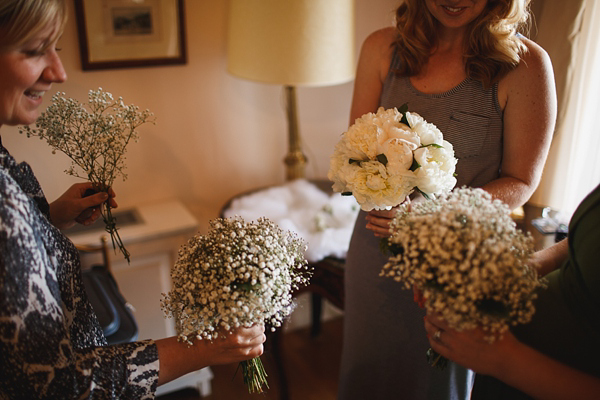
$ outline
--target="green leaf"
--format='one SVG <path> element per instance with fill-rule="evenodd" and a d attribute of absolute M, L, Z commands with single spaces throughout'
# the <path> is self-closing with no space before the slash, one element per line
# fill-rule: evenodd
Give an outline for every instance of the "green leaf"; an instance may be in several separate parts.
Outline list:
<path fill-rule="evenodd" d="M 493 317 L 496 317 L 500 319 L 507 318 L 509 315 L 509 310 L 503 302 L 491 299 L 484 299 L 476 302 L 477 309 Z"/>
<path fill-rule="evenodd" d="M 422 195 L 425 199 L 429 200 L 430 198 L 428 194 L 422 191 L 422 190 L 415 186 L 415 188 L 414 189 Z"/>
<path fill-rule="evenodd" d="M 389 243 L 388 238 L 382 238 L 379 242 L 379 248 L 381 253 L 385 255 L 386 255 L 390 253 L 389 248 Z"/>
<path fill-rule="evenodd" d="M 431 144 L 425 145 L 420 146 L 421 148 L 428 147 L 443 148 L 443 146 L 438 144 L 432 143 Z"/>
<path fill-rule="evenodd" d="M 377 155 L 376 158 L 379 162 L 385 166 L 387 165 L 388 161 L 387 157 L 382 153 Z"/>
<path fill-rule="evenodd" d="M 386 255 L 390 254 L 394 256 L 400 255 L 404 253 L 404 249 L 403 247 L 399 245 L 394 243 L 390 243 L 389 238 L 382 238 L 379 243 L 379 248 L 382 253 L 382 254 Z"/>
<path fill-rule="evenodd" d="M 435 290 L 441 292 L 443 292 L 445 288 L 445 286 L 444 284 L 440 284 L 436 279 L 430 279 L 425 282 L 424 287 L 430 289 Z"/>
<path fill-rule="evenodd" d="M 405 103 L 399 107 L 398 110 L 402 115 L 401 121 L 400 122 L 405 124 L 409 126 L 410 128 L 410 125 L 406 117 L 406 113 L 408 110 L 408 103 Z"/>
<path fill-rule="evenodd" d="M 448 359 L 447 359 L 436 352 L 431 348 L 429 348 L 426 353 L 427 360 L 428 364 L 440 370 L 444 370 L 446 367 L 448 363 Z"/>
<path fill-rule="evenodd" d="M 467 216 L 463 214 L 460 214 L 455 217 L 455 220 L 461 224 L 462 226 L 466 226 L 469 221 L 468 217 Z"/>
<path fill-rule="evenodd" d="M 237 281 L 232 283 L 233 288 L 242 290 L 246 292 L 250 292 L 257 289 L 260 285 L 257 284 L 253 285 L 249 282 L 239 282 Z"/>
<path fill-rule="evenodd" d="M 422 166 L 416 161 L 417 160 L 413 158 L 413 161 L 411 166 L 410 169 L 409 167 L 410 171 L 414 171 Z"/>

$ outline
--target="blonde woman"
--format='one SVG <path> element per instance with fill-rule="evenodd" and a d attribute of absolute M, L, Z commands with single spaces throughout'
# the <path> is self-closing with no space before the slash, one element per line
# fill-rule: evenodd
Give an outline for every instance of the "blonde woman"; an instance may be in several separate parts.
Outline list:
<path fill-rule="evenodd" d="M 457 157 L 457 186 L 481 187 L 513 207 L 524 204 L 537 187 L 548 151 L 556 117 L 556 95 L 551 63 L 547 54 L 541 47 L 516 32 L 528 17 L 528 0 L 406 0 L 396 9 L 396 26 L 374 32 L 364 41 L 359 61 L 349 122 L 368 112 L 375 112 L 378 107 L 391 108 L 407 103 L 410 111 L 416 112 L 438 127 L 453 146 Z M 469 397 L 473 372 L 451 363 L 443 372 L 427 365 L 425 352 L 429 346 L 423 326 L 424 311 L 413 302 L 413 294 L 392 280 L 380 278 L 378 274 L 387 259 L 378 246 L 380 238 L 387 237 L 392 211 L 360 212 L 349 248 L 345 270 L 345 293 L 344 340 L 338 399 L 465 399 Z"/>
<path fill-rule="evenodd" d="M 58 229 L 78 222 L 89 223 L 98 218 L 100 212 L 92 210 L 104 201 L 115 201 L 100 193 L 83 199 L 82 193 L 91 185 L 83 183 L 75 185 L 56 201 L 49 204 L 29 165 L 17 162 L 0 143 L 0 399 L 42 399 L 97 398 L 142 399 L 153 398 L 157 386 L 192 371 L 208 365 L 237 362 L 258 356 L 263 352 L 264 327 L 258 326 L 236 330 L 222 340 L 200 341 L 190 348 L 173 337 L 156 341 L 148 340 L 109 347 L 85 294 L 81 276 L 79 256 L 74 246 Z M 64 82 L 66 75 L 57 52 L 57 42 L 62 32 L 66 17 L 65 0 L 1 0 L 0 5 L 0 125 L 32 124 L 38 117 L 43 96 L 54 84 Z"/>

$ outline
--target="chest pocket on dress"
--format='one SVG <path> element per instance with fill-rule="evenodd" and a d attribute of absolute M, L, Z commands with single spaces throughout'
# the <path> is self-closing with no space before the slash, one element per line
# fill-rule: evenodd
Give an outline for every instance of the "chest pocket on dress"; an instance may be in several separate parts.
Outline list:
<path fill-rule="evenodd" d="M 459 160 L 479 156 L 482 152 L 484 146 L 487 139 L 491 123 L 491 119 L 485 116 L 458 111 L 454 111 L 451 115 L 449 124 L 446 132 L 443 132 L 445 140 L 449 141 L 453 145 L 456 156 Z"/>

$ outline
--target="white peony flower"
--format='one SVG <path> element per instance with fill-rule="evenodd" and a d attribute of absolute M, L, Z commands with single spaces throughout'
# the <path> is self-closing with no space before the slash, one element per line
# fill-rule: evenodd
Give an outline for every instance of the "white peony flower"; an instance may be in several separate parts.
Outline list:
<path fill-rule="evenodd" d="M 421 147 L 414 152 L 415 161 L 421 166 L 415 171 L 417 178 L 419 190 L 427 194 L 437 194 L 449 191 L 455 186 L 457 181 L 454 175 L 457 161 L 454 157 L 454 153 L 452 147 L 448 142 L 444 141 L 447 146 L 442 147 L 432 146 Z"/>
<path fill-rule="evenodd" d="M 432 144 L 436 144 L 441 145 L 443 140 L 443 136 L 440 130 L 433 124 L 429 123 L 416 113 L 407 112 L 406 117 L 409 123 L 412 128 L 417 134 L 420 139 L 421 146 L 426 146 Z"/>
<path fill-rule="evenodd" d="M 412 143 L 402 139 L 396 138 L 390 138 L 381 145 L 381 154 L 385 155 L 387 162 L 386 166 L 388 169 L 392 169 L 396 171 L 405 170 L 409 170 L 413 163 L 413 153 L 417 148 L 412 146 Z"/>

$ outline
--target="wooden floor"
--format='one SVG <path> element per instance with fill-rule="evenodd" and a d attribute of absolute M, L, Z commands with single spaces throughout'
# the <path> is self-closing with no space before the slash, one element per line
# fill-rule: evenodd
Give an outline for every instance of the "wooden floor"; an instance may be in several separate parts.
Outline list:
<path fill-rule="evenodd" d="M 340 361 L 342 340 L 342 318 L 338 317 L 323 324 L 321 333 L 316 337 L 311 336 L 308 328 L 295 330 L 282 335 L 283 360 L 288 382 L 289 400 L 336 400 L 338 374 Z M 236 365 L 217 366 L 211 367 L 214 377 L 211 382 L 212 394 L 201 399 L 214 400 L 241 400 L 245 399 L 264 400 L 280 400 L 278 377 L 279 372 L 275 364 L 272 352 L 268 345 L 262 358 L 266 371 L 269 376 L 268 380 L 270 388 L 263 394 L 249 394 L 239 372 L 236 374 Z M 197 392 L 191 389 L 186 389 L 156 398 L 160 400 L 197 400 L 201 398 Z"/>

